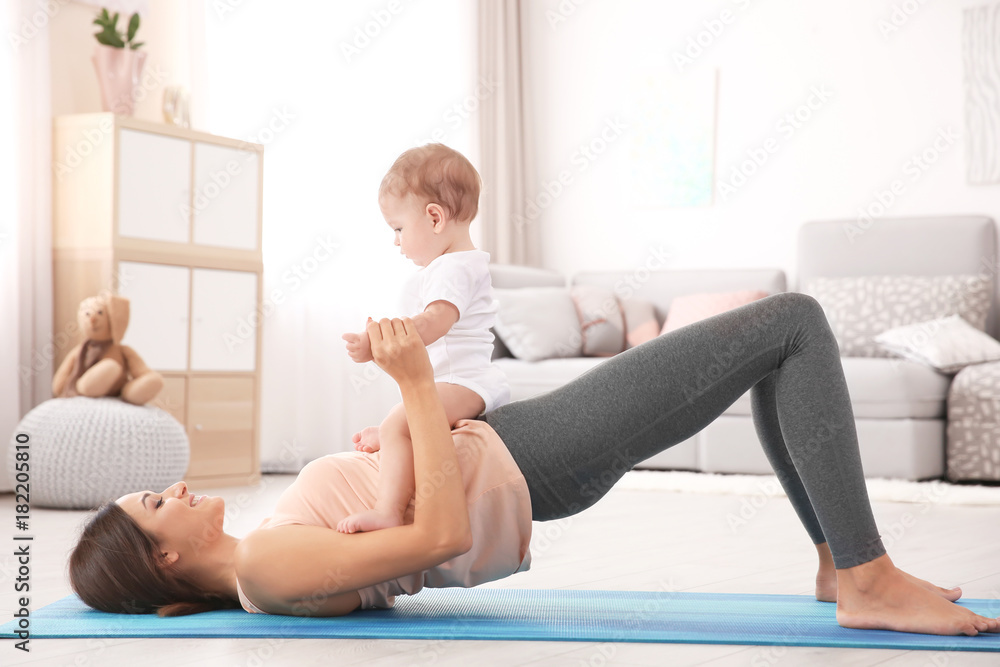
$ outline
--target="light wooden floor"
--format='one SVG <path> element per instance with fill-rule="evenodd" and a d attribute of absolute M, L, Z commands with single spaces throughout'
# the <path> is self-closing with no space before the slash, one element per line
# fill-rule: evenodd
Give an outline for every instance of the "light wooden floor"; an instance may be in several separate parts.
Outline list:
<path fill-rule="evenodd" d="M 816 554 L 785 498 L 772 499 L 755 509 L 742 496 L 716 496 L 616 489 L 590 510 L 569 520 L 534 525 L 532 570 L 490 585 L 497 587 L 704 591 L 739 593 L 811 594 Z M 0 664 L 60 665 L 79 667 L 138 665 L 145 667 L 322 665 L 556 665 L 598 667 L 605 665 L 747 665 L 758 667 L 801 665 L 920 665 L 930 667 L 1000 664 L 997 653 L 949 653 L 917 651 L 627 643 L 264 639 L 129 639 L 33 640 L 29 656 L 13 649 L 11 641 L 0 641 Z M 875 505 L 876 517 L 894 562 L 913 573 L 943 585 L 962 585 L 967 597 L 1000 599 L 1000 508 L 882 504 Z M 32 609 L 37 609 L 70 594 L 65 564 L 86 512 L 32 509 Z M 199 491 L 227 498 L 227 531 L 240 537 L 255 527 L 295 476 L 266 474 L 259 486 Z M 0 622 L 10 620 L 14 609 L 13 494 L 0 494 Z M 748 521 L 734 529 L 730 520 L 742 510 Z"/>

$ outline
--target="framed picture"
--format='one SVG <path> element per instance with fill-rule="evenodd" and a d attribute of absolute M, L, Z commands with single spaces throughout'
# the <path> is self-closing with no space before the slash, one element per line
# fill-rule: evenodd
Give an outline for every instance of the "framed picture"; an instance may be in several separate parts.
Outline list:
<path fill-rule="evenodd" d="M 1000 107 L 996 104 L 1000 91 L 1000 25 L 1000 5 L 995 4 L 963 10 L 962 44 L 965 88 L 965 148 L 967 179 L 970 184 L 987 184 L 1000 182 Z"/>

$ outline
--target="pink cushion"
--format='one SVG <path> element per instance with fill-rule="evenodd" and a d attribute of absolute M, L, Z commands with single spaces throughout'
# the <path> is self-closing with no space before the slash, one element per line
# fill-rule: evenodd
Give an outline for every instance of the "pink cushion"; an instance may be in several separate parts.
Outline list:
<path fill-rule="evenodd" d="M 767 292 L 756 290 L 745 290 L 736 292 L 720 293 L 705 293 L 680 296 L 672 300 L 661 334 L 675 330 L 687 325 L 713 316 L 768 296 Z"/>

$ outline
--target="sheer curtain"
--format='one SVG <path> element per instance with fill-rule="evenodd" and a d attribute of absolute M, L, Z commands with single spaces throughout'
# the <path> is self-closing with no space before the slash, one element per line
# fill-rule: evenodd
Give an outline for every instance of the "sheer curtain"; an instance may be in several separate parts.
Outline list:
<path fill-rule="evenodd" d="M 0 57 L 0 142 L 9 149 L 0 151 L 0 314 L 0 340 L 4 343 L 0 348 L 0 433 L 7 439 L 23 414 L 50 396 L 51 360 L 50 336 L 52 303 L 51 294 L 50 113 L 49 45 L 47 22 L 53 4 L 32 0 L 18 0 L 5 4 L 0 13 L 0 34 L 6 36 Z M 0 463 L 0 490 L 9 490 L 5 455 Z"/>
<path fill-rule="evenodd" d="M 483 98 L 481 135 L 482 175 L 485 186 L 480 213 L 484 239 L 484 249 L 490 252 L 492 261 L 533 266 L 541 266 L 541 236 L 537 220 L 526 207 L 531 191 L 531 125 L 526 117 L 525 91 L 530 59 L 525 52 L 526 28 L 522 8 L 525 0 L 478 0 L 478 65 L 480 80 L 488 84 L 490 93 Z"/>
<path fill-rule="evenodd" d="M 205 3 L 204 115 L 207 131 L 264 144 L 264 228 L 265 312 L 263 338 L 261 456 L 264 471 L 297 471 L 305 461 L 330 453 L 351 449 L 350 434 L 364 426 L 378 423 L 398 397 L 390 380 L 370 364 L 360 367 L 347 358 L 341 334 L 361 330 L 366 318 L 394 314 L 398 287 L 416 269 L 399 254 L 377 206 L 377 189 L 385 171 L 402 150 L 431 141 L 445 142 L 479 164 L 475 4 L 462 0 L 443 0 L 435 3 L 369 1 L 327 3 L 271 0 L 236 5 Z"/>
<path fill-rule="evenodd" d="M 16 152 L 0 150 L 0 311 L 7 316 L 0 318 L 0 339 L 6 343 L 0 347 L 0 434 L 6 439 L 19 421 L 20 413 L 19 358 L 21 334 L 19 329 L 18 272 L 19 265 L 16 250 L 18 243 L 17 222 L 18 218 Z M 14 78 L 14 50 L 3 47 L 0 51 L 0 111 L 0 142 L 8 146 L 16 144 L 15 119 L 15 106 L 18 100 Z M 7 35 L 15 24 L 16 6 L 5 5 L 0 17 L 0 34 Z M 4 475 L 0 483 L 5 489 L 8 484 Z M 6 466 L 6 456 L 0 467 Z"/>

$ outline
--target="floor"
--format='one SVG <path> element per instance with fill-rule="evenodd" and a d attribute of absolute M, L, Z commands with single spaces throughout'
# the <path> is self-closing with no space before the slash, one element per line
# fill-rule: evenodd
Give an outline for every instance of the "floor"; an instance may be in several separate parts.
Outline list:
<path fill-rule="evenodd" d="M 532 569 L 491 585 L 499 587 L 658 590 L 745 593 L 811 594 L 816 555 L 786 499 L 721 495 L 697 495 L 659 491 L 615 489 L 589 511 L 565 521 L 534 525 Z M 310 665 L 556 665 L 598 667 L 606 665 L 693 665 L 770 667 L 802 665 L 918 665 L 930 667 L 998 665 L 998 654 L 886 650 L 714 645 L 539 642 L 261 639 L 34 639 L 28 655 L 14 649 L 12 641 L 0 641 L 0 665 L 96 667 L 140 664 L 144 667 Z M 893 560 L 904 569 L 941 585 L 962 585 L 967 597 L 1000 599 L 1000 508 L 878 503 L 873 509 Z M 70 594 L 65 563 L 87 512 L 31 509 L 33 544 L 31 607 L 37 609 Z M 238 536 L 253 530 L 294 475 L 266 475 L 258 486 L 196 490 L 227 498 L 226 531 Z M 8 546 L 0 554 L 0 619 L 12 618 L 16 563 Z M 3 545 L 12 544 L 13 494 L 0 494 Z"/>

